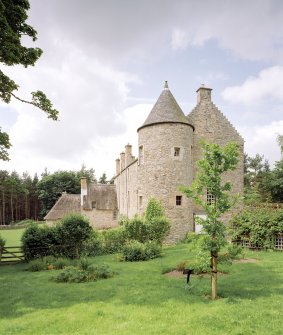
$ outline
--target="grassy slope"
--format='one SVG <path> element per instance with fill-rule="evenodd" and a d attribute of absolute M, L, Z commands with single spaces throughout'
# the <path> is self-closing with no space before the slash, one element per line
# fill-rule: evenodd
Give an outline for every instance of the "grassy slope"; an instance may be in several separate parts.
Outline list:
<path fill-rule="evenodd" d="M 14 229 L 8 230 L 6 229 L 0 230 L 0 236 L 2 236 L 6 241 L 6 246 L 20 246 L 21 244 L 21 237 L 25 229 L 24 228 L 22 229 Z"/>
<path fill-rule="evenodd" d="M 54 271 L 35 273 L 22 271 L 26 265 L 8 266 L 0 267 L 0 334 L 116 334 L 176 334 L 180 335 L 197 334 L 232 334 L 265 334 L 282 334 L 283 320 L 283 257 L 282 253 L 260 253 L 251 255 L 260 259 L 257 263 L 235 264 L 230 269 L 230 274 L 219 277 L 219 293 L 222 298 L 212 303 L 207 297 L 209 291 L 209 278 L 192 276 L 190 289 L 185 283 L 185 278 L 168 277 L 161 274 L 162 270 L 178 263 L 188 256 L 187 245 L 180 245 L 166 249 L 164 258 L 142 263 L 118 263 L 115 255 L 97 257 L 92 260 L 96 263 L 106 263 L 120 273 L 113 278 L 93 283 L 73 284 L 59 284 L 48 280 L 54 275 Z"/>

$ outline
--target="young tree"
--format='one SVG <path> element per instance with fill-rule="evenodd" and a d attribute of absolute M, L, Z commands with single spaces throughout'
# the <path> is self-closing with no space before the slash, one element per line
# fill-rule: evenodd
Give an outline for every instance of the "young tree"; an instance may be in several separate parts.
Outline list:
<path fill-rule="evenodd" d="M 198 161 L 198 171 L 195 179 L 190 187 L 180 187 L 186 196 L 194 199 L 195 203 L 203 208 L 206 214 L 206 219 L 199 219 L 199 223 L 203 225 L 205 232 L 211 237 L 205 248 L 210 251 L 211 263 L 211 295 L 212 299 L 217 299 L 217 258 L 221 247 L 226 244 L 225 233 L 225 224 L 220 220 L 221 215 L 230 209 L 235 204 L 235 197 L 230 196 L 231 184 L 228 182 L 222 182 L 222 176 L 226 171 L 235 169 L 238 162 L 239 151 L 237 143 L 230 143 L 221 148 L 218 144 L 210 144 L 202 143 L 204 158 Z M 207 193 L 212 201 L 207 202 Z"/>
<path fill-rule="evenodd" d="M 15 1 L 7 0 L 0 0 L 0 62 L 6 66 L 23 65 L 24 67 L 33 66 L 42 54 L 42 50 L 39 48 L 29 48 L 22 45 L 22 36 L 29 36 L 34 42 L 37 38 L 37 33 L 35 29 L 26 23 L 28 17 L 27 12 L 30 7 L 28 0 Z M 54 109 L 51 102 L 42 91 L 31 92 L 31 101 L 23 100 L 14 93 L 20 87 L 0 70 L 0 98 L 3 102 L 8 103 L 10 102 L 12 97 L 22 102 L 27 103 L 39 108 L 47 113 L 48 117 L 54 120 L 58 120 L 58 111 Z M 0 160 L 7 160 L 9 159 L 7 151 L 10 147 L 9 137 L 7 133 L 0 131 Z"/>

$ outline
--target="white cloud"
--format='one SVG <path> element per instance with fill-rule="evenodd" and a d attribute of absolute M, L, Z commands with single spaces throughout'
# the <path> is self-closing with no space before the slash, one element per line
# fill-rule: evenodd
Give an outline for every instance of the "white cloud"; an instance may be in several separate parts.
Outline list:
<path fill-rule="evenodd" d="M 172 33 L 171 44 L 173 50 L 184 49 L 186 48 L 189 42 L 187 33 L 182 30 L 178 29 L 179 28 L 174 28 Z"/>
<path fill-rule="evenodd" d="M 283 66 L 275 66 L 262 70 L 257 77 L 249 77 L 242 85 L 238 86 L 227 87 L 222 93 L 222 96 L 224 100 L 234 103 L 241 103 L 249 105 L 254 104 L 259 104 L 263 99 L 268 98 L 274 98 L 283 101 Z"/>
<path fill-rule="evenodd" d="M 272 165 L 274 162 L 280 160 L 280 149 L 277 143 L 276 139 L 278 134 L 283 134 L 283 120 L 279 121 L 275 121 L 263 126 L 258 125 L 246 127 L 240 127 L 239 131 L 245 140 L 245 150 L 250 156 L 254 156 L 258 153 L 265 156 L 266 160 L 267 158 Z"/>

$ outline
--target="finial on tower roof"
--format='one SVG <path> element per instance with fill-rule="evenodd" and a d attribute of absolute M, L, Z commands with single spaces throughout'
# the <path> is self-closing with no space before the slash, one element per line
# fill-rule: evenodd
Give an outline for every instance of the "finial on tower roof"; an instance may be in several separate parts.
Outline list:
<path fill-rule="evenodd" d="M 165 89 L 169 89 L 168 85 L 168 81 L 165 81 L 164 88 Z"/>

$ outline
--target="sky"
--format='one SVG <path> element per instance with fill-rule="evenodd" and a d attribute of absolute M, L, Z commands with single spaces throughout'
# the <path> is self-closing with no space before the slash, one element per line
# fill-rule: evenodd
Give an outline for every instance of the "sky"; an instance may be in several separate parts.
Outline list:
<path fill-rule="evenodd" d="M 37 31 L 38 37 L 36 43 L 24 38 L 23 44 L 43 48 L 43 54 L 34 67 L 25 68 L 21 66 L 6 67 L 1 64 L 1 70 L 19 84 L 17 95 L 28 100 L 31 91 L 42 90 L 52 100 L 54 107 L 60 111 L 59 122 L 52 121 L 39 109 L 14 100 L 8 105 L 0 101 L 0 127 L 9 134 L 12 145 L 9 162 L 0 161 L 0 169 L 41 174 L 46 169 L 50 172 L 61 170 L 79 170 L 83 164 L 88 168 L 94 168 L 98 179 L 105 171 L 109 180 L 115 173 L 115 160 L 128 142 L 133 145 L 133 154 L 137 156 L 137 128 L 141 126 L 161 93 L 166 79 L 172 92 L 186 116 L 196 106 L 196 91 L 202 84 L 212 89 L 212 100 L 236 128 L 245 140 L 245 152 L 252 156 L 259 153 L 272 164 L 280 159 L 280 151 L 275 138 L 283 131 L 283 1 L 279 0 L 173 0 L 59 0 L 31 0 L 28 21 Z"/>

